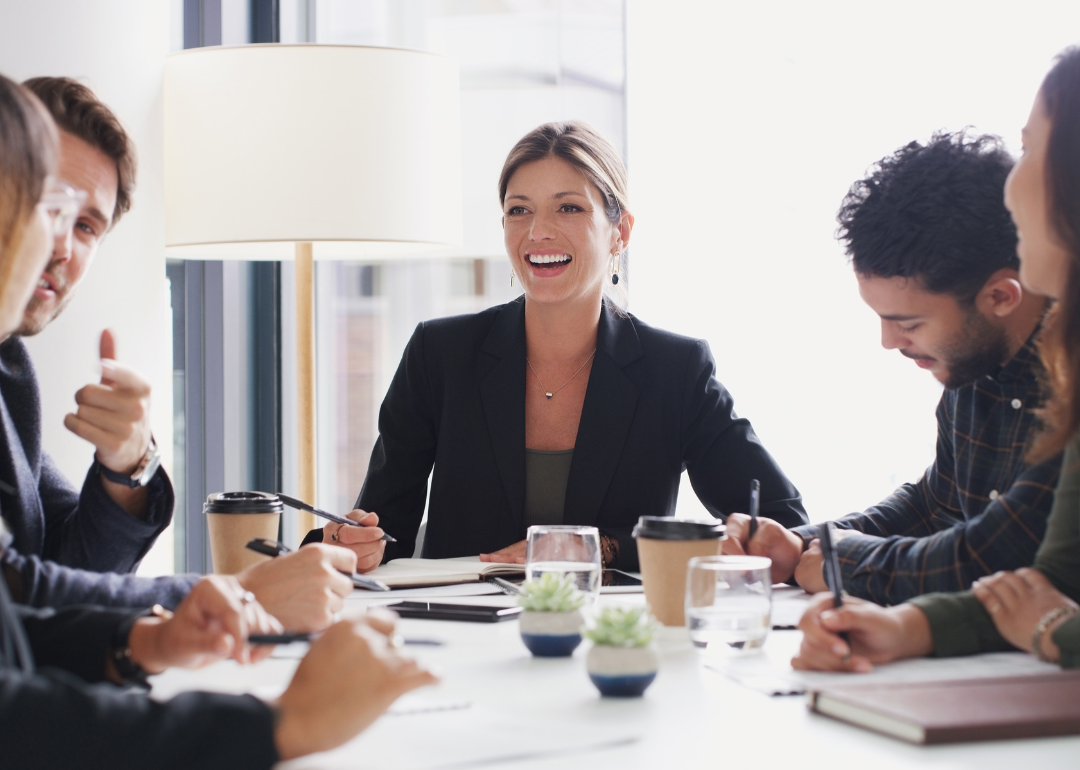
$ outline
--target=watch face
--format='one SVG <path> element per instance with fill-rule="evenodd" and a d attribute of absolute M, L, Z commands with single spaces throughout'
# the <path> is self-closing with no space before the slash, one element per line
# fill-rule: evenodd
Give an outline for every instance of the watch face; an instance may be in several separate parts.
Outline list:
<path fill-rule="evenodd" d="M 138 486 L 143 487 L 148 485 L 160 466 L 161 459 L 160 454 L 156 452 L 155 446 L 155 452 L 146 466 L 138 478 Z"/>

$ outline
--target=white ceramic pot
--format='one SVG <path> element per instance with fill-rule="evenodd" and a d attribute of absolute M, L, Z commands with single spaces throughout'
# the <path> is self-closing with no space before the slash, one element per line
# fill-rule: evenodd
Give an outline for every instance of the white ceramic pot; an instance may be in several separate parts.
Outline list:
<path fill-rule="evenodd" d="M 642 695 L 655 679 L 659 664 L 659 658 L 654 645 L 650 645 L 643 647 L 618 647 L 603 645 L 595 645 L 590 649 L 586 659 L 586 665 L 590 678 L 603 696 L 630 697 Z"/>
<path fill-rule="evenodd" d="M 534 655 L 542 657 L 563 657 L 571 655 L 581 642 L 581 629 L 584 624 L 584 620 L 579 610 L 564 612 L 547 612 L 523 611 L 519 616 L 519 630 L 524 644 Z"/>

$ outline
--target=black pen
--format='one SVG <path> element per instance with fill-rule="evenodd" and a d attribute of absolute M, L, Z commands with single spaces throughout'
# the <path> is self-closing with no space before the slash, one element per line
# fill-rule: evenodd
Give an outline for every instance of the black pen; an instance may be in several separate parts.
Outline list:
<path fill-rule="evenodd" d="M 826 521 L 819 526 L 820 533 L 819 537 L 823 558 L 823 573 L 828 589 L 832 592 L 834 608 L 839 608 L 843 606 L 843 583 L 841 570 L 832 535 L 832 521 Z M 848 645 L 849 652 L 845 656 L 845 662 L 850 659 L 850 641 L 847 632 L 840 632 L 840 636 Z"/>
<path fill-rule="evenodd" d="M 254 645 L 271 645 L 288 644 L 298 642 L 309 642 L 317 635 L 309 633 L 298 633 L 268 634 L 251 634 L 247 639 L 248 643 Z M 393 646 L 401 645 L 416 646 L 443 646 L 444 642 L 439 639 L 398 637 L 391 637 Z"/>
<path fill-rule="evenodd" d="M 287 505 L 293 508 L 306 511 L 336 523 L 361 527 L 364 526 L 355 521 L 323 510 L 310 505 L 296 498 L 280 493 L 276 493 L 279 499 Z M 397 541 L 394 537 L 389 534 L 384 532 L 380 540 L 391 543 L 396 543 Z"/>
<path fill-rule="evenodd" d="M 760 504 L 760 481 L 752 478 L 750 488 L 750 497 L 749 514 L 750 518 L 747 543 L 753 538 L 756 533 L 758 526 L 758 519 Z"/>
<path fill-rule="evenodd" d="M 245 545 L 247 549 L 272 557 L 292 551 L 285 544 L 275 540 L 263 538 L 254 538 Z M 352 580 L 354 588 L 382 592 L 392 590 L 384 582 L 367 576 L 350 573 L 340 570 L 338 571 Z"/>

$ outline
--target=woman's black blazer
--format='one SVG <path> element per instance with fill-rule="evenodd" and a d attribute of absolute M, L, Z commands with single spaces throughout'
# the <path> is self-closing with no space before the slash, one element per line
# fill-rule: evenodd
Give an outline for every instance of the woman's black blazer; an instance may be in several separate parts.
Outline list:
<path fill-rule="evenodd" d="M 408 345 L 380 410 L 379 431 L 357 507 L 379 514 L 382 526 L 399 540 L 386 548 L 386 560 L 411 555 L 424 510 L 429 475 L 431 488 L 423 556 L 429 558 L 468 556 L 497 550 L 525 538 L 525 351 L 524 298 L 474 314 L 419 323 Z M 564 523 L 594 526 L 619 540 L 619 568 L 637 570 L 637 549 L 630 531 L 641 515 L 674 515 L 682 470 L 686 469 L 699 500 L 716 517 L 747 510 L 750 478 L 761 481 L 761 513 L 790 528 L 807 522 L 800 495 L 759 441 L 747 420 L 734 416 L 731 394 L 714 378 L 715 366 L 707 343 L 652 328 L 631 315 L 618 315 L 605 301 L 600 318 L 596 352 L 586 392 L 566 491 Z"/>

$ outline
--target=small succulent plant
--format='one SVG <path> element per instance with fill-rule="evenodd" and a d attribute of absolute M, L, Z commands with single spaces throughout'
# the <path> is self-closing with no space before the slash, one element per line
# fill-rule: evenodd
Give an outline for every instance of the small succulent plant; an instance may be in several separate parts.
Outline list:
<path fill-rule="evenodd" d="M 658 627 L 657 622 L 651 617 L 648 607 L 634 607 L 630 608 L 606 608 L 597 615 L 591 627 L 585 631 L 585 636 L 596 645 L 619 647 L 643 647 L 650 644 Z"/>
<path fill-rule="evenodd" d="M 519 603 L 524 610 L 534 612 L 569 612 L 579 609 L 584 605 L 586 597 L 575 585 L 573 575 L 550 572 L 546 572 L 536 579 L 527 582 L 522 585 Z"/>

